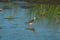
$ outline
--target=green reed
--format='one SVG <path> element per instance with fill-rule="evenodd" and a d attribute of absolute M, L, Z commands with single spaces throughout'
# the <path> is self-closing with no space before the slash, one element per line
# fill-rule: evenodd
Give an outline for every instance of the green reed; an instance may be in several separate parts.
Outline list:
<path fill-rule="evenodd" d="M 58 22 L 56 21 L 58 21 L 57 17 L 58 19 L 60 15 L 59 16 L 56 14 L 60 14 L 60 9 L 60 5 L 53 5 L 41 4 L 31 4 L 35 6 L 35 8 L 33 8 L 29 9 L 28 14 L 27 12 L 28 18 L 30 16 L 31 18 L 31 16 L 35 15 L 37 18 L 37 22 L 39 22 L 39 20 L 40 20 L 44 20 L 44 18 L 48 20 L 48 24 L 46 25 L 51 25 L 51 23 L 56 23 L 56 26 Z M 32 14 L 33 14 L 34 15 L 32 15 Z M 42 15 L 42 16 L 41 17 L 41 15 Z M 42 21 L 42 22 L 43 22 L 44 21 Z M 60 20 L 60 19 L 59 19 L 59 20 Z"/>

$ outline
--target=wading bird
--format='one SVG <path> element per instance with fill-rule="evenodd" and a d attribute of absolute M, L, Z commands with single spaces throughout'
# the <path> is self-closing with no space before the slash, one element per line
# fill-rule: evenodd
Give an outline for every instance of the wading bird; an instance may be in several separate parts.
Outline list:
<path fill-rule="evenodd" d="M 29 28 L 25 28 L 28 30 L 32 30 L 31 31 L 35 32 L 35 28 L 32 27 L 32 25 L 36 19 L 36 17 L 33 18 L 33 19 L 25 23 L 28 23 L 30 25 Z"/>
<path fill-rule="evenodd" d="M 29 22 L 25 22 L 28 23 L 30 25 L 32 25 L 36 19 L 36 17 L 32 18 L 34 19 L 27 21 Z"/>

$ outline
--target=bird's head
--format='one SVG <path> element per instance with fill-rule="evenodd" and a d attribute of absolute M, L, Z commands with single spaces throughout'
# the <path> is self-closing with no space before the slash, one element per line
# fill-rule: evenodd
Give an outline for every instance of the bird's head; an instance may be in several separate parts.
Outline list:
<path fill-rule="evenodd" d="M 34 20 L 36 20 L 36 17 L 34 17 Z"/>

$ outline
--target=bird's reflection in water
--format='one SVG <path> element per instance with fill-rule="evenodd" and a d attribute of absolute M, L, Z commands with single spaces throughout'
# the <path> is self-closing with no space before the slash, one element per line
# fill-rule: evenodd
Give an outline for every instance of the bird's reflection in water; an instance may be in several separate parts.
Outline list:
<path fill-rule="evenodd" d="M 27 29 L 26 27 L 26 30 L 30 30 L 34 32 L 36 32 L 35 28 L 34 27 L 33 28 L 31 24 Z"/>

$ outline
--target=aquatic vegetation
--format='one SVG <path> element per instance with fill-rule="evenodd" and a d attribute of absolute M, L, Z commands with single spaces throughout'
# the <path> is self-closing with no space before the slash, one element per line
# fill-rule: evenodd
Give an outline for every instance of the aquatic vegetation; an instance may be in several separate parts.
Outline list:
<path fill-rule="evenodd" d="M 52 28 L 53 30 L 52 34 L 50 35 L 54 37 L 55 36 L 57 31 L 58 31 L 58 29 L 60 26 L 60 5 L 53 5 L 49 4 L 51 5 L 47 4 L 37 4 L 33 3 L 32 5 L 36 6 L 34 7 L 36 8 L 30 8 L 28 12 L 28 13 L 25 14 L 27 15 L 26 19 L 27 17 L 32 18 L 32 16 L 36 16 L 36 21 L 39 26 L 41 23 L 41 22 L 44 23 L 44 20 L 47 20 L 48 23 L 44 24 L 47 26 L 43 26 L 49 28 L 49 29 Z"/>
<path fill-rule="evenodd" d="M 32 1 L 29 2 L 25 1 L 14 1 L 13 3 L 16 4 L 20 4 L 18 5 L 22 8 L 26 8 L 29 9 L 28 13 L 25 15 L 32 17 L 32 16 L 36 16 L 36 19 L 39 24 L 40 20 L 44 21 L 43 20 L 45 17 L 48 21 L 48 24 L 46 25 L 51 25 L 51 23 L 54 23 L 59 24 L 55 22 L 58 20 L 60 20 L 60 5 L 50 4 L 44 4 L 40 3 L 42 4 L 39 3 L 40 2 L 40 0 L 39 2 L 38 1 L 35 0 L 35 1 L 30 0 Z M 10 8 L 12 5 L 12 4 L 11 2 L 7 3 L 9 4 L 5 3 L 3 5 L 5 8 L 8 4 L 9 7 L 7 7 L 7 9 L 11 9 Z M 17 5 L 14 6 L 15 10 L 14 13 L 18 12 L 17 11 Z M 6 18 L 10 20 L 14 18 L 11 17 Z M 12 12 L 12 11 L 13 10 L 8 11 L 10 12 L 10 16 Z M 35 2 L 38 2 L 37 3 Z"/>
<path fill-rule="evenodd" d="M 36 19 L 38 19 L 36 20 L 38 24 L 40 24 L 40 22 L 44 22 L 44 20 L 48 20 L 48 23 L 46 24 L 47 26 L 46 26 L 47 28 L 50 28 L 51 27 L 53 29 L 53 31 L 52 33 L 51 36 L 53 36 L 55 38 L 56 33 L 58 31 L 58 29 L 60 27 L 60 5 L 48 5 L 48 4 L 31 4 L 35 6 L 35 8 L 31 8 L 28 13 L 26 13 L 27 17 L 32 17 L 32 16 L 36 16 Z M 41 20 L 43 20 L 41 21 Z M 45 26 L 44 27 L 45 27 Z"/>
<path fill-rule="evenodd" d="M 56 20 L 55 15 L 56 17 L 59 11 L 60 6 L 58 5 L 49 5 L 45 4 L 47 5 L 43 4 L 34 4 L 33 5 L 37 7 L 35 8 L 31 8 L 30 11 L 29 9 L 30 13 L 28 12 L 27 15 L 31 17 L 32 15 L 33 14 L 38 18 L 36 19 L 42 19 L 40 18 L 44 16 L 44 18 L 46 18 L 51 22 L 53 21 L 51 20 Z M 41 7 L 42 10 L 40 10 Z M 59 14 L 59 16 L 60 16 L 60 15 Z M 33 13 L 32 13 L 32 12 L 33 12 Z"/>
<path fill-rule="evenodd" d="M 3 7 L 6 7 L 7 5 L 7 3 L 3 3 Z"/>

